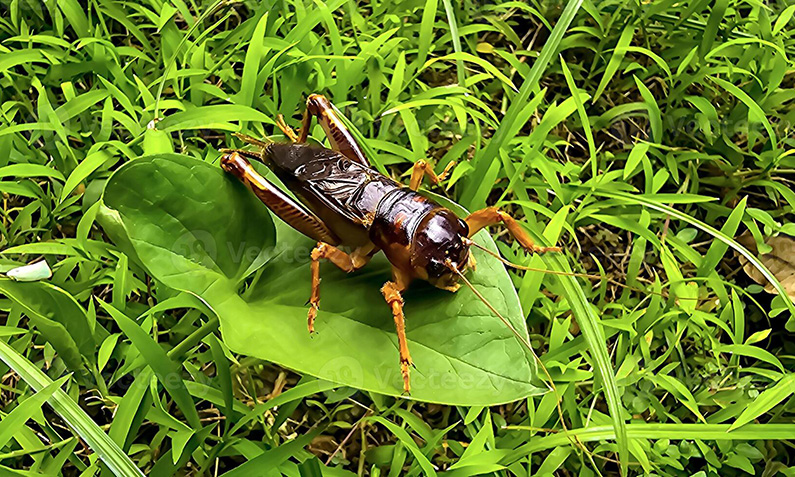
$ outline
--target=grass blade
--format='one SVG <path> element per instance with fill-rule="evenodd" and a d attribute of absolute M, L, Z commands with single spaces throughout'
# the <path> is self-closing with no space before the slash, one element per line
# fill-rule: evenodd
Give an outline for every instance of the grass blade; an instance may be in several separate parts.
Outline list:
<path fill-rule="evenodd" d="M 795 439 L 795 424 L 749 424 L 731 432 L 729 424 L 680 424 L 630 424 L 626 426 L 628 437 L 635 439 L 707 440 L 790 440 Z M 616 439 L 616 434 L 611 426 L 593 426 L 593 427 L 574 429 L 544 437 L 535 439 L 517 449 L 513 455 L 523 455 L 570 444 L 573 437 L 582 442 L 590 442 Z M 532 430 L 523 426 L 507 426 L 506 429 L 517 430 Z"/>
<path fill-rule="evenodd" d="M 557 51 L 565 33 L 579 10 L 583 0 L 569 0 L 558 21 L 519 91 L 513 99 L 503 119 L 486 147 L 479 155 L 474 171 L 470 176 L 474 179 L 468 182 L 461 199 L 461 204 L 471 210 L 482 208 L 498 172 L 497 168 L 490 174 L 492 162 L 498 160 L 498 153 L 508 138 L 508 133 L 513 127 L 519 113 L 526 105 L 532 91 L 537 89 L 541 78 L 553 56 Z M 489 185 L 484 193 L 479 186 L 484 183 Z"/>
<path fill-rule="evenodd" d="M 733 431 L 747 424 L 757 418 L 785 400 L 795 391 L 795 374 L 787 374 L 774 386 L 764 391 L 748 406 L 729 428 L 729 431 Z"/>
<path fill-rule="evenodd" d="M 795 331 L 795 306 L 782 285 L 757 257 L 731 237 L 727 236 L 711 226 L 670 206 L 649 200 L 639 195 L 632 195 L 618 192 L 598 190 L 592 191 L 588 188 L 577 187 L 578 190 L 592 192 L 594 195 L 624 200 L 631 203 L 641 205 L 668 214 L 676 219 L 684 221 L 705 232 L 724 243 L 739 253 L 757 268 L 774 287 L 792 315 L 786 326 L 789 331 Z"/>
<path fill-rule="evenodd" d="M 623 418 L 625 411 L 618 388 L 614 371 L 607 348 L 607 343 L 599 317 L 585 295 L 581 286 L 572 275 L 574 272 L 563 254 L 547 254 L 542 258 L 550 271 L 568 273 L 556 276 L 564 289 L 564 296 L 571 307 L 572 312 L 587 343 L 589 352 L 594 360 L 597 373 L 601 380 L 614 430 L 614 435 L 617 445 L 622 473 L 626 475 L 626 470 L 629 460 L 629 444 L 626 423 Z M 542 236 L 534 234 L 533 239 L 543 246 L 550 246 Z"/>
<path fill-rule="evenodd" d="M 192 398 L 189 394 L 180 375 L 179 368 L 175 362 L 171 360 L 156 341 L 135 322 L 113 306 L 100 300 L 100 304 L 112 317 L 138 350 L 157 376 L 161 383 L 167 390 L 194 430 L 200 430 L 202 426 Z"/>
<path fill-rule="evenodd" d="M 83 439 L 86 443 L 117 476 L 143 476 L 142 472 L 107 434 L 61 389 L 56 389 L 48 401 L 53 408 L 66 422 L 75 433 Z M 0 340 L 0 359 L 15 372 L 32 388 L 38 392 L 50 385 L 54 382 L 37 367 L 4 342 Z"/>

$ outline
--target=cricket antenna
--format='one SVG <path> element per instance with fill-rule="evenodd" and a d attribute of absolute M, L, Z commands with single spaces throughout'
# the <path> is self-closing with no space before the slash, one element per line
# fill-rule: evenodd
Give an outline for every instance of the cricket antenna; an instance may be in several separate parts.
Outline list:
<path fill-rule="evenodd" d="M 465 245 L 473 246 L 487 253 L 497 259 L 506 266 L 520 270 L 538 272 L 555 275 L 571 276 L 592 279 L 605 280 L 611 284 L 638 292 L 658 295 L 664 298 L 668 298 L 667 294 L 644 290 L 624 284 L 618 281 L 599 275 L 559 271 L 529 267 L 515 264 L 507 260 L 497 253 L 468 238 L 463 238 Z M 692 299 L 683 296 L 681 299 Z"/>
<path fill-rule="evenodd" d="M 506 325 L 520 342 L 531 354 L 548 379 L 546 383 L 550 391 L 554 393 L 556 397 L 556 404 L 561 424 L 566 431 L 566 426 L 560 404 L 561 399 L 550 373 L 533 349 L 527 338 L 520 333 L 502 314 L 493 307 L 490 303 L 474 286 L 465 276 L 461 271 L 456 268 L 448 257 L 444 264 L 455 273 L 462 281 L 489 309 L 493 313 Z M 575 445 L 577 444 L 570 438 Z"/>
<path fill-rule="evenodd" d="M 448 268 L 455 272 L 458 276 L 487 307 L 509 328 L 516 337 L 533 355 L 535 359 L 540 361 L 536 355 L 530 344 L 524 336 L 520 334 L 512 324 L 496 310 L 476 288 L 469 281 L 462 272 L 457 269 L 452 263 L 450 259 L 448 258 L 445 263 Z"/>
<path fill-rule="evenodd" d="M 523 266 L 521 265 L 515 264 L 507 260 L 497 253 L 468 238 L 463 238 L 463 242 L 467 245 L 476 247 L 494 257 L 507 266 L 520 270 L 541 272 L 556 275 L 561 275 L 572 276 L 595 279 L 602 279 L 603 277 L 599 275 L 576 273 L 562 272 L 564 271 L 549 270 Z"/>

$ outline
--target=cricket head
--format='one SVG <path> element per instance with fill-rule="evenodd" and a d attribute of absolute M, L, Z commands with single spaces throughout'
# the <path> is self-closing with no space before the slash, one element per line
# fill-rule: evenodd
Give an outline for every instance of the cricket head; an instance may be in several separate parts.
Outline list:
<path fill-rule="evenodd" d="M 465 221 L 459 218 L 450 210 L 441 208 L 427 215 L 418 226 L 415 232 L 411 253 L 411 262 L 413 267 L 423 271 L 427 276 L 426 280 L 438 288 L 455 291 L 461 286 L 458 282 L 459 273 L 463 273 L 469 268 L 474 268 L 474 263 L 470 253 L 470 248 L 467 238 L 469 229 Z"/>

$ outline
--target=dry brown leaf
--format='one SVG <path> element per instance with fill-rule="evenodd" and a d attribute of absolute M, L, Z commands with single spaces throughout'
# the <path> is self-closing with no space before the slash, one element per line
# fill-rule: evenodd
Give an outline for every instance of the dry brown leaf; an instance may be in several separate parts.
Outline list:
<path fill-rule="evenodd" d="M 795 302 L 795 239 L 785 235 L 767 238 L 765 243 L 773 249 L 768 253 L 757 257 L 778 280 L 782 285 L 790 298 Z M 753 280 L 764 287 L 765 291 L 772 294 L 777 294 L 776 290 L 756 267 L 741 255 L 740 261 L 746 274 Z M 753 252 L 757 253 L 756 243 L 751 235 L 747 232 L 736 239 L 748 248 Z"/>

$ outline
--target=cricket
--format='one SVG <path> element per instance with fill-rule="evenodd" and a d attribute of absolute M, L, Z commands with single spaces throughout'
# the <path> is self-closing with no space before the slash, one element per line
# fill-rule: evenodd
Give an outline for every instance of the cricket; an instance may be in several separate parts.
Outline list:
<path fill-rule="evenodd" d="M 453 162 L 438 176 L 426 160 L 419 160 L 414 164 L 408 187 L 382 174 L 372 167 L 360 146 L 338 116 L 332 104 L 323 95 L 313 94 L 308 97 L 300 131 L 296 134 L 279 115 L 277 125 L 292 142 L 286 143 L 271 143 L 238 134 L 243 141 L 258 147 L 257 151 L 225 149 L 220 166 L 245 184 L 271 211 L 296 230 L 318 243 L 311 253 L 311 292 L 308 303 L 307 325 L 310 333 L 315 331 L 314 324 L 320 305 L 320 260 L 327 260 L 345 272 L 352 272 L 365 266 L 376 253 L 382 250 L 392 266 L 392 279 L 383 284 L 381 292 L 392 313 L 398 337 L 398 349 L 404 392 L 410 393 L 410 369 L 413 364 L 406 338 L 403 293 L 414 279 L 424 280 L 441 289 L 456 293 L 466 272 L 476 266 L 470 251 L 472 236 L 485 227 L 502 224 L 526 251 L 532 253 L 560 251 L 559 247 L 538 247 L 520 224 L 504 211 L 491 207 L 474 212 L 462 219 L 450 210 L 417 192 L 425 175 L 436 185 L 445 178 Z M 249 159 L 263 162 L 302 202 L 295 201 L 254 169 Z M 331 149 L 306 144 L 313 117 L 319 122 L 329 140 Z"/>

